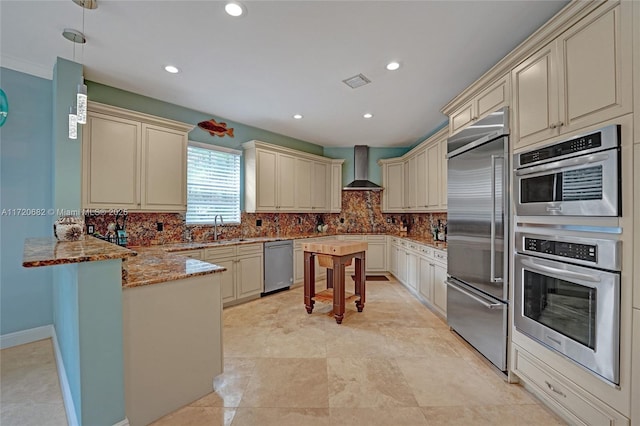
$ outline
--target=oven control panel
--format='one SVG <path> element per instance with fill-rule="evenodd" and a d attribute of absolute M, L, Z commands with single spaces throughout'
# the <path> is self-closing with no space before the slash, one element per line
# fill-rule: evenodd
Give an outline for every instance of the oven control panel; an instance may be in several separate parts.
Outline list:
<path fill-rule="evenodd" d="M 596 133 L 577 138 L 529 152 L 524 153 L 520 155 L 520 162 L 521 166 L 538 161 L 544 160 L 593 149 L 598 148 L 602 145 L 601 138 L 601 133 Z"/>
<path fill-rule="evenodd" d="M 524 241 L 525 249 L 526 251 L 542 253 L 597 263 L 597 246 L 593 245 L 573 243 L 525 237 Z"/>

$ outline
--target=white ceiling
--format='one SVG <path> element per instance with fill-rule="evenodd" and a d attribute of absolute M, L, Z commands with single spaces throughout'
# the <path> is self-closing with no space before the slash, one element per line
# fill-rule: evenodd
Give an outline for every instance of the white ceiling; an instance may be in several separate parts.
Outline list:
<path fill-rule="evenodd" d="M 130 1 L 98 0 L 98 9 L 85 11 L 84 32 L 88 40 L 83 50 L 76 47 L 75 60 L 84 64 L 87 79 L 286 135 L 326 146 L 410 146 L 447 119 L 439 110 L 557 12 L 567 1 L 246 1 L 247 15 L 236 19 L 225 14 L 223 1 Z M 50 79 L 56 56 L 74 60 L 74 45 L 60 35 L 65 27 L 82 30 L 83 9 L 70 0 L 0 0 L 0 65 Z M 341 80 L 363 72 L 373 83 L 357 89 L 348 88 Z M 401 69 L 391 72 L 384 68 L 391 59 L 401 62 Z M 169 62 L 183 71 L 173 76 L 162 69 Z M 296 112 L 305 115 L 303 120 L 291 119 Z M 371 120 L 363 119 L 364 112 L 375 114 Z"/>

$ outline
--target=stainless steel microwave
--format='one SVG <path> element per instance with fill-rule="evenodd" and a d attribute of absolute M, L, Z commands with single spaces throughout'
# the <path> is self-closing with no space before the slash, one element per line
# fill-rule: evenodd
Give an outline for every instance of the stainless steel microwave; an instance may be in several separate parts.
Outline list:
<path fill-rule="evenodd" d="M 596 131 L 526 152 L 514 155 L 514 198 L 516 214 L 520 216 L 535 215 L 553 216 L 557 215 L 576 216 L 619 216 L 621 211 L 620 178 L 620 125 L 611 125 Z"/>

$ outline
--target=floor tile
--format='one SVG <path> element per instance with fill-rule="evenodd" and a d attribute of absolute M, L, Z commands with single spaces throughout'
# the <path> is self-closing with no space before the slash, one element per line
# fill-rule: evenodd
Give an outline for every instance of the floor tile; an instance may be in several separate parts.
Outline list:
<path fill-rule="evenodd" d="M 232 426 L 302 426 L 329 426 L 329 408 L 239 408 L 236 413 Z"/>
<path fill-rule="evenodd" d="M 252 375 L 256 360 L 248 358 L 226 358 L 224 362 L 224 372 L 214 379 L 214 392 L 190 404 L 192 406 L 224 407 L 237 407 Z"/>
<path fill-rule="evenodd" d="M 186 406 L 158 420 L 150 425 L 157 426 L 230 426 L 233 421 L 235 413 L 235 409 L 212 407 L 202 407 Z"/>
<path fill-rule="evenodd" d="M 243 327 L 225 327 L 223 331 L 223 338 L 224 356 L 235 358 L 243 357 L 248 358 L 255 358 L 264 356 L 267 336 L 271 328 L 247 326 Z"/>
<path fill-rule="evenodd" d="M 337 407 L 350 408 L 373 407 L 404 407 L 417 406 L 416 400 L 411 390 L 394 360 L 369 358 L 327 358 L 329 377 L 329 406 L 333 408 Z"/>
<path fill-rule="evenodd" d="M 386 408 L 331 408 L 330 412 L 331 426 L 388 426 L 392 425 L 411 426 L 424 426 L 428 424 L 420 407 L 397 407 L 392 409 Z"/>
<path fill-rule="evenodd" d="M 329 406 L 328 399 L 327 362 L 325 358 L 319 359 L 309 358 L 305 359 L 291 358 L 284 360 L 276 358 L 257 359 L 254 371 L 240 403 L 240 407 L 277 407 L 300 408 L 325 408 Z"/>

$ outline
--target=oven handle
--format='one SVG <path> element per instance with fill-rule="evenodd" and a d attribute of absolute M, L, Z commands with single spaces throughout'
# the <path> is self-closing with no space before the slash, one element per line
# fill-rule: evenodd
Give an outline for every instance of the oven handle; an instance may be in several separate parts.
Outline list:
<path fill-rule="evenodd" d="M 496 197 L 495 183 L 496 161 L 497 158 L 504 158 L 499 155 L 491 155 L 491 199 L 492 205 L 491 212 L 490 235 L 490 281 L 493 283 L 498 283 L 503 281 L 501 277 L 496 277 L 495 265 L 496 245 L 496 209 L 495 205 Z M 504 201 L 504 194 L 502 194 L 503 198 Z"/>
<path fill-rule="evenodd" d="M 521 176 L 539 172 L 546 171 L 587 164 L 601 162 L 609 158 L 608 153 L 598 153 L 592 155 L 557 161 L 555 162 L 536 166 L 530 167 L 515 171 L 516 176 Z"/>
<path fill-rule="evenodd" d="M 594 277 L 590 275 L 553 267 L 548 266 L 539 264 L 532 260 L 526 259 L 521 259 L 522 264 L 530 268 L 539 270 L 539 271 L 557 274 L 562 275 L 568 278 L 578 279 L 580 280 L 597 283 L 602 282 L 598 277 Z"/>
<path fill-rule="evenodd" d="M 484 300 L 477 296 L 469 292 L 453 282 L 449 280 L 445 280 L 445 283 L 449 286 L 464 294 L 466 296 L 470 298 L 479 303 L 488 309 L 501 309 L 506 306 L 504 303 L 488 303 Z"/>

